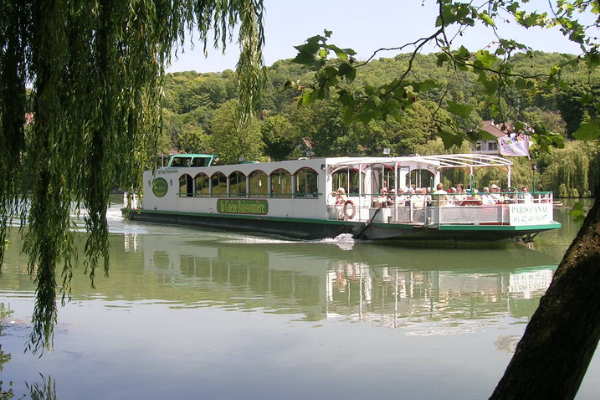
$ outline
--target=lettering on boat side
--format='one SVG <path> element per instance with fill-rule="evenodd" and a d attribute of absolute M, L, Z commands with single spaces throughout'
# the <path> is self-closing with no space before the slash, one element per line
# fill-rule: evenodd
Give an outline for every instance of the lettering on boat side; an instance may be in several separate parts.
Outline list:
<path fill-rule="evenodd" d="M 221 213 L 236 214 L 242 214 L 265 215 L 268 213 L 268 204 L 267 200 L 244 200 L 222 199 L 217 200 L 217 212 Z"/>
<path fill-rule="evenodd" d="M 552 211 L 552 205 L 548 203 L 542 204 L 511 204 L 509 208 L 510 216 L 510 225 L 533 225 L 551 223 L 553 214 Z"/>
<path fill-rule="evenodd" d="M 166 167 L 162 168 L 157 169 L 157 173 L 160 174 L 164 174 L 175 173 L 179 171 L 179 168 L 167 167 L 169 168 Z"/>
<path fill-rule="evenodd" d="M 152 184 L 152 188 L 153 194 L 157 197 L 163 197 L 167 194 L 168 190 L 168 185 L 167 181 L 163 178 L 158 178 L 153 180 Z"/>

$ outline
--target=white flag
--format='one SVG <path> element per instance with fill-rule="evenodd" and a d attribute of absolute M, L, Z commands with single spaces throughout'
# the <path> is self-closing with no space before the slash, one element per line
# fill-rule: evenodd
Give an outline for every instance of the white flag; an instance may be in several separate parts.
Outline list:
<path fill-rule="evenodd" d="M 508 156 L 524 156 L 529 157 L 529 136 L 524 134 L 519 134 L 511 133 L 511 134 L 497 139 L 498 141 L 501 155 Z"/>

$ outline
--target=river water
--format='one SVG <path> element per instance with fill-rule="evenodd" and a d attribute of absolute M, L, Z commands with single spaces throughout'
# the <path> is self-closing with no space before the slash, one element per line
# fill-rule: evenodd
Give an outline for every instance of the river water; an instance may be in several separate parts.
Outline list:
<path fill-rule="evenodd" d="M 562 230 L 538 235 L 533 249 L 509 241 L 491 246 L 434 248 L 404 247 L 357 242 L 344 238 L 311 242 L 300 242 L 123 221 L 117 204 L 108 213 L 111 228 L 110 277 L 98 276 L 93 289 L 82 268 L 74 271 L 72 300 L 60 309 L 53 350 L 40 357 L 23 351 L 30 332 L 35 286 L 26 273 L 26 258 L 20 254 L 20 239 L 16 229 L 10 234 L 10 243 L 0 279 L 0 311 L 4 311 L 1 336 L 0 378 L 6 391 L 11 380 L 16 399 L 28 393 L 27 387 L 50 383 L 52 395 L 61 400 L 138 399 L 352 399 L 356 398 L 395 399 L 488 399 L 508 363 L 516 345 L 548 284 L 556 267 L 578 228 L 568 217 L 568 208 L 556 208 L 556 218 L 564 224 Z M 600 392 L 600 356 L 594 357 L 577 399 L 597 399 Z"/>

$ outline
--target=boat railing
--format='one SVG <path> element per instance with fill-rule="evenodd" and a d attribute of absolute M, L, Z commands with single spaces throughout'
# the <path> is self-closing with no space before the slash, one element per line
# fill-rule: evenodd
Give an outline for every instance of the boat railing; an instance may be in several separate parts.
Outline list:
<path fill-rule="evenodd" d="M 495 199 L 486 199 L 483 193 L 472 194 L 467 196 L 456 194 L 431 195 L 411 194 L 391 198 L 386 202 L 382 202 L 379 194 L 356 195 L 348 197 L 352 204 L 350 209 L 348 205 L 328 205 L 329 219 L 341 219 L 354 221 L 405 224 L 420 226 L 461 225 L 511 225 L 510 213 L 512 204 L 527 205 L 544 204 L 553 205 L 553 192 L 503 192 Z"/>

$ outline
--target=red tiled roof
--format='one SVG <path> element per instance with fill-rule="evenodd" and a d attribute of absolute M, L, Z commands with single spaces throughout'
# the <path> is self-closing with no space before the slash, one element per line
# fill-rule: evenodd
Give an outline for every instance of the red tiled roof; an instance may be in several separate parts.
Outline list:
<path fill-rule="evenodd" d="M 483 125 L 482 129 L 487 132 L 491 133 L 493 135 L 498 138 L 503 137 L 509 133 L 513 130 L 512 124 L 506 123 L 496 123 L 493 121 L 483 121 Z"/>

